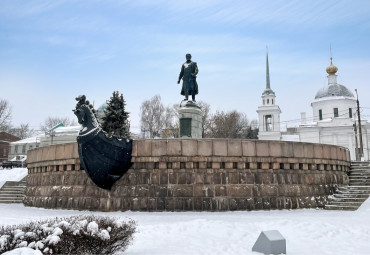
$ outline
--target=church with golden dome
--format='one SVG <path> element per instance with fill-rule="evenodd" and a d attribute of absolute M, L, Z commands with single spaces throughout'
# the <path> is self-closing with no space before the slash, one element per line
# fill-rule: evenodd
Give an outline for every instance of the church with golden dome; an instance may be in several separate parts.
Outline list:
<path fill-rule="evenodd" d="M 266 106 L 266 92 L 262 93 L 262 105 L 258 107 L 259 121 L 259 139 L 267 140 L 295 141 L 336 145 L 345 147 L 349 149 L 352 160 L 360 159 L 365 160 L 370 160 L 370 143 L 369 139 L 370 135 L 370 123 L 365 120 L 361 120 L 361 135 L 358 121 L 357 110 L 357 99 L 352 91 L 345 86 L 337 83 L 337 76 L 338 68 L 333 63 L 333 59 L 330 57 L 330 65 L 326 68 L 328 84 L 318 90 L 311 104 L 313 118 L 308 122 L 305 113 L 301 113 L 301 124 L 292 132 L 282 132 L 280 128 L 280 108 L 276 104 L 276 96 L 273 92 L 273 105 L 269 99 L 270 104 Z M 266 69 L 268 80 L 265 91 L 270 88 L 270 83 L 268 71 L 268 59 Z M 361 141 L 360 136 L 362 139 L 363 149 L 361 152 Z"/>

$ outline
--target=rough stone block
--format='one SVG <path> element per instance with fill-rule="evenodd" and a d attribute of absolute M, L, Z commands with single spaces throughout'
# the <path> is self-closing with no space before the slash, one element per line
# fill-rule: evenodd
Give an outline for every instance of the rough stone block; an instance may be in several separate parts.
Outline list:
<path fill-rule="evenodd" d="M 207 173 L 205 175 L 205 179 L 204 184 L 214 184 L 213 176 L 213 172 L 208 172 L 207 170 Z"/>
<path fill-rule="evenodd" d="M 345 155 L 346 153 L 345 159 L 346 161 L 350 161 L 351 159 L 350 158 L 350 154 L 349 150 L 345 150 Z"/>
<path fill-rule="evenodd" d="M 228 183 L 231 184 L 238 184 L 239 182 L 239 173 L 237 172 L 228 172 Z"/>
<path fill-rule="evenodd" d="M 212 162 L 212 168 L 215 169 L 220 169 L 220 162 Z"/>
<path fill-rule="evenodd" d="M 193 186 L 191 185 L 175 185 L 173 188 L 173 193 L 174 197 L 193 197 Z"/>
<path fill-rule="evenodd" d="M 55 160 L 55 158 L 56 146 L 50 146 L 46 147 L 40 148 L 34 151 L 38 154 L 41 152 L 42 154 L 41 156 L 42 160 L 48 161 L 51 160 Z M 27 160 L 28 162 L 28 157 Z"/>
<path fill-rule="evenodd" d="M 172 156 L 181 155 L 181 140 L 168 140 L 167 145 L 167 155 Z"/>
<path fill-rule="evenodd" d="M 185 162 L 185 168 L 188 169 L 193 169 L 193 162 Z"/>
<path fill-rule="evenodd" d="M 225 169 L 233 169 L 233 162 L 225 162 Z"/>
<path fill-rule="evenodd" d="M 72 157 L 76 159 L 79 159 L 78 146 L 78 144 L 76 143 L 74 143 L 73 150 L 73 156 Z"/>
<path fill-rule="evenodd" d="M 229 185 L 227 189 L 228 189 L 228 195 L 232 197 L 251 197 L 253 193 L 253 189 L 252 185 Z"/>
<path fill-rule="evenodd" d="M 267 141 L 256 141 L 256 153 L 258 157 L 265 157 L 269 156 L 269 142 Z"/>
<path fill-rule="evenodd" d="M 327 145 L 323 145 L 323 157 L 321 158 L 330 159 L 331 155 L 331 146 Z"/>
<path fill-rule="evenodd" d="M 197 144 L 197 140 L 193 139 L 183 139 L 182 142 L 182 155 L 185 156 L 196 156 L 198 153 L 197 149 L 198 145 Z"/>
<path fill-rule="evenodd" d="M 280 168 L 280 163 L 276 162 L 272 163 L 272 169 L 275 170 L 281 169 Z"/>
<path fill-rule="evenodd" d="M 193 192 L 194 197 L 213 197 L 214 193 L 214 189 L 213 186 L 209 185 L 194 185 L 193 188 L 194 191 Z"/>
<path fill-rule="evenodd" d="M 32 149 L 34 150 L 28 150 L 27 155 L 27 161 L 30 166 L 33 162 L 37 161 L 36 160 L 36 149 Z"/>
<path fill-rule="evenodd" d="M 319 159 L 323 158 L 323 145 L 319 144 L 314 144 L 314 158 Z"/>
<path fill-rule="evenodd" d="M 212 154 L 212 140 L 205 140 L 201 139 L 203 140 L 198 140 L 198 155 L 201 156 L 211 156 Z"/>
<path fill-rule="evenodd" d="M 166 171 L 161 171 L 160 176 L 160 183 L 163 184 L 168 184 L 168 172 Z"/>
<path fill-rule="evenodd" d="M 212 207 L 211 198 L 203 198 L 202 201 L 202 210 L 207 211 L 212 210 Z"/>
<path fill-rule="evenodd" d="M 202 211 L 202 198 L 196 198 L 192 199 L 194 200 L 194 210 L 198 211 Z"/>
<path fill-rule="evenodd" d="M 232 198 L 230 199 L 229 200 L 229 209 L 230 211 L 234 211 L 238 209 L 238 203 L 237 199 L 233 198 Z"/>
<path fill-rule="evenodd" d="M 57 160 L 65 159 L 64 150 L 65 147 L 64 144 L 55 146 L 56 147 L 56 151 L 55 158 Z M 45 147 L 46 150 L 49 147 Z"/>
<path fill-rule="evenodd" d="M 227 189 L 226 185 L 216 185 L 215 188 L 215 195 L 216 197 L 220 197 L 220 196 L 222 197 L 227 196 Z"/>
<path fill-rule="evenodd" d="M 167 154 L 167 140 L 152 140 L 152 156 L 163 156 Z"/>
<path fill-rule="evenodd" d="M 278 194 L 278 186 L 276 185 L 258 185 L 258 189 L 261 196 L 277 196 Z"/>
<path fill-rule="evenodd" d="M 213 176 L 213 184 L 220 184 L 224 183 L 222 181 L 223 177 L 225 174 L 221 172 L 216 172 L 218 173 L 214 173 Z M 223 178 L 226 179 L 226 178 L 227 177 Z"/>
<path fill-rule="evenodd" d="M 38 162 L 43 161 L 42 156 L 42 150 L 48 148 L 46 147 L 42 148 L 39 148 L 35 149 L 37 152 L 35 156 L 35 161 Z M 49 146 L 52 147 L 56 147 L 54 146 Z M 55 158 L 55 155 L 54 156 Z"/>
<path fill-rule="evenodd" d="M 341 148 L 340 151 L 341 149 L 341 160 L 347 161 L 345 160 L 347 160 L 346 156 L 347 156 L 346 150 Z"/>
<path fill-rule="evenodd" d="M 73 154 L 74 146 L 75 143 L 68 143 L 64 145 L 65 149 L 64 147 L 64 159 L 71 159 L 73 158 Z"/>
<path fill-rule="evenodd" d="M 290 142 L 283 142 L 281 143 L 282 155 L 285 157 L 290 158 L 294 157 L 293 144 Z"/>
<path fill-rule="evenodd" d="M 302 143 L 293 143 L 293 153 L 295 158 L 300 158 L 304 157 L 304 147 Z"/>
<path fill-rule="evenodd" d="M 252 140 L 243 140 L 242 142 L 242 146 L 243 156 L 249 156 L 251 157 L 256 156 L 256 141 Z"/>
<path fill-rule="evenodd" d="M 281 157 L 285 155 L 282 155 L 281 143 L 280 142 L 270 141 L 269 144 L 269 155 L 272 157 Z"/>
<path fill-rule="evenodd" d="M 152 141 L 150 140 L 137 140 L 137 155 L 140 156 L 145 156 L 149 157 L 152 156 Z"/>
<path fill-rule="evenodd" d="M 166 200 L 166 211 L 173 211 L 175 207 L 175 202 L 173 198 L 166 197 L 165 202 Z"/>
<path fill-rule="evenodd" d="M 186 184 L 191 182 L 191 175 L 190 175 L 183 170 L 179 170 L 182 172 L 178 172 L 174 175 L 177 175 L 177 183 L 180 184 Z"/>
<path fill-rule="evenodd" d="M 262 198 L 263 209 L 266 210 L 270 210 L 271 208 L 270 199 L 268 198 Z"/>
<path fill-rule="evenodd" d="M 341 148 L 340 147 L 336 147 L 337 153 L 337 158 L 335 159 L 339 160 L 343 160 L 342 155 Z"/>
<path fill-rule="evenodd" d="M 338 158 L 337 153 L 337 147 L 335 146 L 331 146 L 330 149 L 330 158 L 332 159 L 336 159 Z"/>
<path fill-rule="evenodd" d="M 212 204 L 216 204 L 215 205 L 212 209 L 221 211 L 225 211 L 228 210 L 229 206 L 229 202 L 227 201 L 230 201 L 226 198 L 222 198 L 216 197 L 218 198 L 212 198 Z"/>
<path fill-rule="evenodd" d="M 152 184 L 159 184 L 160 182 L 160 178 L 159 173 L 155 172 L 153 172 L 150 174 L 150 178 L 149 183 Z"/>
<path fill-rule="evenodd" d="M 227 141 L 226 139 L 224 140 L 213 140 L 213 155 L 216 156 L 227 156 Z"/>
<path fill-rule="evenodd" d="M 307 158 L 314 158 L 314 145 L 312 144 L 306 143 L 302 146 L 304 146 L 304 157 Z"/>
<path fill-rule="evenodd" d="M 269 169 L 270 164 L 268 163 L 263 162 L 262 164 L 261 162 L 261 169 L 262 169 L 266 170 Z"/>
<path fill-rule="evenodd" d="M 242 145 L 241 140 L 228 140 L 228 156 L 242 156 L 243 152 L 242 149 Z"/>
<path fill-rule="evenodd" d="M 132 145 L 132 156 L 134 157 L 138 156 L 137 151 L 138 153 L 138 145 L 137 141 L 138 142 L 137 140 L 133 140 Z"/>
<path fill-rule="evenodd" d="M 174 198 L 174 210 L 177 211 L 182 211 L 184 207 L 185 201 L 184 199 L 180 198 Z"/>

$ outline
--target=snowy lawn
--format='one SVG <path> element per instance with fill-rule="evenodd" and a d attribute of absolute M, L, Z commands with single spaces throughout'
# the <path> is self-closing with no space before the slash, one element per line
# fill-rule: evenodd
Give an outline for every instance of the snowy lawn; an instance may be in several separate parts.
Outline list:
<path fill-rule="evenodd" d="M 252 247 L 261 231 L 278 229 L 287 241 L 287 255 L 320 254 L 362 255 L 370 254 L 370 200 L 368 199 L 359 210 L 354 212 L 317 210 L 313 209 L 270 211 L 236 212 L 106 212 L 73 211 L 67 210 L 50 210 L 25 207 L 19 204 L 14 205 L 0 204 L 0 224 L 7 225 L 23 223 L 32 220 L 50 217 L 59 217 L 83 214 L 92 214 L 134 219 L 138 225 L 138 233 L 135 234 L 133 243 L 127 250 L 125 254 L 131 255 L 142 254 L 158 255 L 175 254 L 260 254 L 251 252 Z"/>
<path fill-rule="evenodd" d="M 15 168 L 11 169 L 0 169 L 0 189 L 6 181 L 18 181 L 22 180 L 26 175 L 27 177 L 28 172 L 27 168 Z"/>

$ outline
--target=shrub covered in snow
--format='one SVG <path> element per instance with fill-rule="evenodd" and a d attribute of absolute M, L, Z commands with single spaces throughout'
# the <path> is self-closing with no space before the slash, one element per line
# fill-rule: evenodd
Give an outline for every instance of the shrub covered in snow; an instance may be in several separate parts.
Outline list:
<path fill-rule="evenodd" d="M 132 236 L 135 231 L 136 224 L 132 219 L 127 222 L 119 219 L 109 217 L 91 216 L 82 215 L 65 218 L 57 218 L 40 221 L 14 226 L 0 226 L 0 253 L 23 247 L 27 247 L 41 251 L 45 254 L 111 254 L 117 251 L 121 251 L 125 250 L 132 240 Z"/>

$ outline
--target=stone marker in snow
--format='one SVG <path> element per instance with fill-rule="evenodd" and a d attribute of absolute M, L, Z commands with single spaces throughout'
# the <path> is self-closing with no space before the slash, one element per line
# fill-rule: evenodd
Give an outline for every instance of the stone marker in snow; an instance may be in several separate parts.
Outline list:
<path fill-rule="evenodd" d="M 269 231 L 262 231 L 257 240 L 252 248 L 252 251 L 258 252 L 266 254 L 286 254 L 286 241 L 285 239 L 278 230 L 271 230 Z"/>

